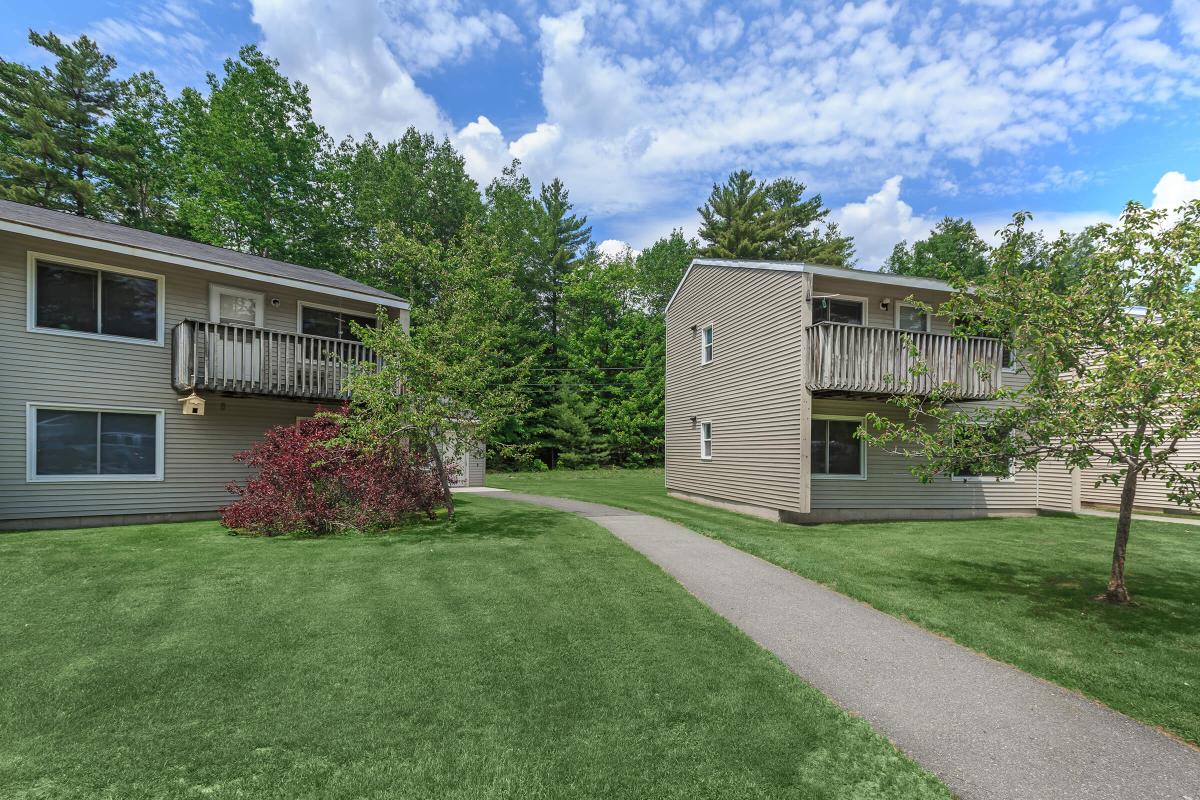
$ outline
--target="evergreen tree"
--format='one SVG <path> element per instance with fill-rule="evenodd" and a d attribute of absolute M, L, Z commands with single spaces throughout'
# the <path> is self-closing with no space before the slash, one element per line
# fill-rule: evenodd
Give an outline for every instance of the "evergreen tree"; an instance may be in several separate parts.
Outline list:
<path fill-rule="evenodd" d="M 580 469 L 599 466 L 608 458 L 604 440 L 593 428 L 597 420 L 597 410 L 594 403 L 587 402 L 569 381 L 561 384 L 554 402 L 549 409 L 549 425 L 545 433 L 546 441 L 555 454 L 555 459 L 550 468 Z"/>
<path fill-rule="evenodd" d="M 985 275 L 988 269 L 988 255 L 991 249 L 979 236 L 973 224 L 966 219 L 945 217 L 934 226 L 929 236 L 910 245 L 906 241 L 897 244 L 883 266 L 883 271 L 898 274 L 947 280 L 957 275 L 969 280 L 975 280 Z"/>
<path fill-rule="evenodd" d="M 0 60 L 0 197 L 22 203 L 60 210 L 67 210 L 70 185 L 58 137 L 51 121 L 55 105 L 48 80 L 43 73 L 19 64 Z"/>
<path fill-rule="evenodd" d="M 850 267 L 854 259 L 853 240 L 841 234 L 837 225 L 828 220 L 830 210 L 824 207 L 820 194 L 804 199 L 805 185 L 790 178 L 781 178 L 769 183 L 758 182 L 747 169 L 731 173 L 725 184 L 714 186 L 706 203 L 698 209 L 703 221 L 698 234 L 703 242 L 702 255 L 718 258 L 791 260 Z"/>
<path fill-rule="evenodd" d="M 316 266 L 327 266 L 332 248 L 329 218 L 325 213 L 331 203 L 323 173 L 331 143 L 322 128 L 313 121 L 307 88 L 299 82 L 290 82 L 278 71 L 278 63 L 251 45 L 241 48 L 238 58 L 225 61 L 223 77 L 208 74 L 208 96 L 188 87 L 183 91 L 172 116 L 177 153 L 174 191 L 179 218 L 194 239 L 251 253 Z"/>
<path fill-rule="evenodd" d="M 169 199 L 172 152 L 168 142 L 168 114 L 170 104 L 162 85 L 152 72 L 137 73 L 123 83 L 110 120 L 98 134 L 101 156 L 97 163 L 99 204 L 108 218 L 120 224 L 165 233 L 175 232 L 174 211 Z"/>
<path fill-rule="evenodd" d="M 64 43 L 55 33 L 41 34 L 30 30 L 29 42 L 57 57 L 53 68 L 38 70 L 0 60 L 0 125 L 3 129 L 4 152 L 0 157 L 0 175 L 3 179 L 3 196 L 9 199 L 67 211 L 83 216 L 96 216 L 94 183 L 96 163 L 100 145 L 97 136 L 103 119 L 113 110 L 119 86 L 110 76 L 117 62 L 101 52 L 94 41 L 83 35 L 73 43 Z"/>
<path fill-rule="evenodd" d="M 573 214 L 567 190 L 559 179 L 555 179 L 549 184 L 541 187 L 534 223 L 534 241 L 538 274 L 535 284 L 540 292 L 544 317 L 550 339 L 550 354 L 556 353 L 560 332 L 561 313 L 560 306 L 564 281 L 580 260 L 591 241 L 591 228 L 586 225 L 587 218 Z"/>
<path fill-rule="evenodd" d="M 724 185 L 714 185 L 707 202 L 698 209 L 703 221 L 698 234 L 705 244 L 701 251 L 702 255 L 713 257 L 743 259 L 766 259 L 771 244 L 781 238 L 784 230 L 773 213 L 766 188 L 752 177 L 749 170 L 740 170 L 731 174 Z"/>

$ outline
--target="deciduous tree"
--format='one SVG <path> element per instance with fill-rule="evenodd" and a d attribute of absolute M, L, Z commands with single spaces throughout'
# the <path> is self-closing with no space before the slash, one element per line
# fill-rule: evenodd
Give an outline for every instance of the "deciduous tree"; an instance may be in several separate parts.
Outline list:
<path fill-rule="evenodd" d="M 1139 483 L 1147 479 L 1163 480 L 1176 504 L 1194 504 L 1200 496 L 1200 463 L 1183 461 L 1178 444 L 1200 435 L 1200 304 L 1193 268 L 1200 262 L 1200 201 L 1180 210 L 1178 217 L 1130 203 L 1118 224 L 1093 228 L 1089 253 L 1081 260 L 1073 237 L 1062 236 L 1046 250 L 1051 269 L 1027 270 L 1025 215 L 1017 215 L 990 258 L 990 269 L 973 287 L 960 280 L 954 296 L 937 310 L 958 321 L 956 335 L 1001 335 L 1013 346 L 1029 384 L 1015 388 L 997 388 L 995 404 L 954 403 L 955 387 L 948 384 L 926 397 L 898 397 L 893 401 L 907 412 L 900 421 L 872 414 L 859 434 L 868 442 L 918 460 L 912 472 L 923 481 L 965 469 L 999 474 L 1013 468 L 1031 470 L 1047 459 L 1061 460 L 1071 469 L 1102 469 L 1102 480 L 1122 489 L 1108 586 L 1100 598 L 1112 603 L 1130 602 L 1125 579 L 1126 550 Z M 1055 282 L 1062 262 L 1072 262 L 1078 278 L 1064 293 Z"/>
<path fill-rule="evenodd" d="M 493 440 L 507 418 L 522 411 L 528 400 L 520 387 L 527 382 L 532 356 L 512 352 L 511 343 L 529 321 L 518 290 L 511 282 L 511 267 L 505 263 L 495 242 L 476 228 L 464 232 L 454 245 L 428 244 L 429 258 L 440 260 L 444 291 L 429 306 L 414 308 L 411 335 L 398 323 L 382 318 L 379 328 L 354 327 L 364 343 L 378 355 L 379 364 L 353 370 L 348 386 L 352 397 L 339 440 L 372 448 L 403 440 L 428 448 L 441 476 L 447 512 L 453 517 L 454 506 L 442 452 L 488 443 L 503 448 L 506 443 Z"/>

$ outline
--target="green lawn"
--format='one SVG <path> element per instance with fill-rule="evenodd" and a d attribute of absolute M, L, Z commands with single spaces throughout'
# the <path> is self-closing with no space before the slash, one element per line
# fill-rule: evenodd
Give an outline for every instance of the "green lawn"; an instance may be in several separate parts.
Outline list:
<path fill-rule="evenodd" d="M 1088 599 L 1104 590 L 1109 568 L 1114 520 L 1093 518 L 1048 517 L 939 522 L 846 523 L 803 527 L 766 521 L 666 497 L 661 470 L 490 475 L 490 485 L 604 503 L 656 514 L 754 554 L 1023 669 L 1093 697 L 1125 713 L 1200 744 L 1200 527 L 1135 520 L 1130 539 L 1128 579 L 1137 607 L 1113 608 Z"/>
<path fill-rule="evenodd" d="M 590 522 L 557 512 L 485 498 L 462 498 L 459 524 L 432 523 L 387 536 L 271 541 L 227 536 L 214 522 L 0 535 L 0 797 L 9 798 L 502 798 L 949 798 L 944 786 L 903 757 L 863 722 L 849 717 L 638 555 Z"/>

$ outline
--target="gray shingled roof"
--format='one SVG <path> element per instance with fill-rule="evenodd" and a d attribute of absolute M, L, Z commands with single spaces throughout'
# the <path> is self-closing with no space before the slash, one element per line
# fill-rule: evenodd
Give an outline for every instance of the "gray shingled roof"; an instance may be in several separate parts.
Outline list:
<path fill-rule="evenodd" d="M 253 272 L 269 278 L 276 277 L 398 301 L 402 298 L 325 270 L 316 269 L 168 236 L 4 200 L 0 200 L 0 220 L 43 229 L 49 232 L 61 233 Z"/>

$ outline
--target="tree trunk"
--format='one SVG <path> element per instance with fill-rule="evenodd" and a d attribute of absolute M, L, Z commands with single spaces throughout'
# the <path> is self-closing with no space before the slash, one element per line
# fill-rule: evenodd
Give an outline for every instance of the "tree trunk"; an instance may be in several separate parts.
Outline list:
<path fill-rule="evenodd" d="M 1105 593 L 1095 598 L 1112 604 L 1125 605 L 1130 603 L 1130 596 L 1126 587 L 1124 575 L 1127 545 L 1131 524 L 1131 519 L 1138 481 L 1138 465 L 1132 465 L 1127 468 L 1122 489 L 1121 500 L 1109 582 Z"/>
<path fill-rule="evenodd" d="M 431 438 L 429 444 L 442 486 L 444 495 L 444 499 L 449 519 L 453 519 L 455 512 L 454 503 L 447 472 L 440 450 Z"/>

